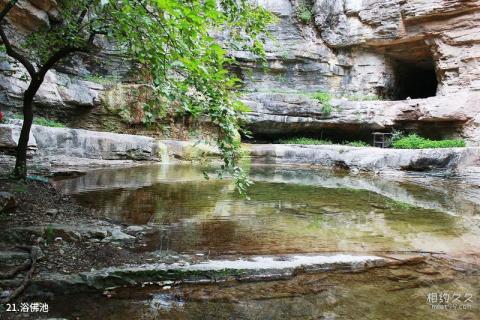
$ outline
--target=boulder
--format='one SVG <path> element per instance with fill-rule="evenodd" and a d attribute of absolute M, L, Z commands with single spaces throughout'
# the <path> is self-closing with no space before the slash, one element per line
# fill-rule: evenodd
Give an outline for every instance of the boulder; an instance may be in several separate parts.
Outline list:
<path fill-rule="evenodd" d="M 111 235 L 103 240 L 103 241 L 108 242 L 125 242 L 132 241 L 136 239 L 135 237 L 127 234 L 122 231 L 121 228 L 115 228 L 110 231 L 111 233 Z"/>

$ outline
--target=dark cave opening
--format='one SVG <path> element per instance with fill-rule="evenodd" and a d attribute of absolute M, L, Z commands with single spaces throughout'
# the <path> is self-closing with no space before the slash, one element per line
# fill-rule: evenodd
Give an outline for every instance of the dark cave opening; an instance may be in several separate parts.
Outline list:
<path fill-rule="evenodd" d="M 436 95 L 438 83 L 433 60 L 429 59 L 429 60 L 418 63 L 407 61 L 403 61 L 397 60 L 395 64 L 395 83 L 394 87 L 393 100 L 403 100 L 409 98 L 413 99 L 420 98 L 428 98 Z"/>
<path fill-rule="evenodd" d="M 327 140 L 334 144 L 343 144 L 351 142 L 361 141 L 371 145 L 372 143 L 372 132 L 374 131 L 367 127 L 351 125 L 340 128 L 337 127 L 333 128 L 324 128 L 312 130 L 312 128 L 307 128 L 295 130 L 278 129 L 263 133 L 255 132 L 254 137 L 243 137 L 242 141 L 255 144 L 270 143 L 278 143 L 282 140 L 286 140 L 294 138 L 308 138 L 320 140 Z"/>

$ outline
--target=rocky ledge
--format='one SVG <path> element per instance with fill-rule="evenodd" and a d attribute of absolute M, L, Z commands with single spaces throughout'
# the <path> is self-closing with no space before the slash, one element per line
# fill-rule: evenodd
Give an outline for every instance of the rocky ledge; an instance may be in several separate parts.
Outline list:
<path fill-rule="evenodd" d="M 219 156 L 218 148 L 203 142 L 164 140 L 157 140 L 151 137 L 91 131 L 81 129 L 55 128 L 33 125 L 29 144 L 32 155 L 32 162 L 40 173 L 67 173 L 85 170 L 96 167 L 138 164 L 145 160 L 158 162 L 191 161 L 204 159 L 217 160 Z M 463 148 L 408 150 L 375 148 L 371 147 L 354 147 L 335 145 L 322 145 L 316 146 L 269 144 L 245 144 L 244 146 L 250 153 L 253 163 L 314 165 L 352 170 L 373 171 L 398 170 L 413 171 L 446 170 L 457 172 L 480 166 L 480 148 L 475 147 Z M 19 124 L 0 124 L 0 153 L 13 154 L 20 131 Z M 13 156 L 0 156 L 0 165 L 12 165 Z"/>
<path fill-rule="evenodd" d="M 335 145 L 294 145 L 272 144 L 255 144 L 248 147 L 253 163 L 279 164 L 302 165 L 316 165 L 326 167 L 336 167 L 340 169 L 368 171 L 395 170 L 420 171 L 441 170 L 448 170 L 454 172 L 467 170 L 468 168 L 480 165 L 480 148 L 423 149 L 412 150 L 386 149 L 367 147 L 354 147 Z"/>
<path fill-rule="evenodd" d="M 248 95 L 244 101 L 251 109 L 248 118 L 250 123 L 249 128 L 254 135 L 269 138 L 288 135 L 317 135 L 328 134 L 338 137 L 345 137 L 356 140 L 363 138 L 370 138 L 371 132 L 384 130 L 389 131 L 393 129 L 410 130 L 438 138 L 449 137 L 464 138 L 470 146 L 477 146 L 480 142 L 480 93 L 463 92 L 454 95 L 396 101 L 350 101 L 346 99 L 334 99 L 329 103 L 331 110 L 325 111 L 325 107 L 318 101 L 306 95 L 290 93 L 256 93 Z M 445 136 L 435 136 L 441 132 Z"/>
<path fill-rule="evenodd" d="M 214 260 L 204 259 L 198 262 L 198 257 L 191 259 L 183 259 L 175 262 L 138 265 L 127 265 L 96 270 L 69 275 L 48 273 L 40 274 L 30 287 L 30 292 L 37 292 L 41 289 L 57 293 L 81 292 L 111 290 L 117 287 L 129 287 L 150 284 L 156 284 L 169 290 L 174 285 L 185 283 L 196 283 L 200 284 L 230 281 L 259 281 L 287 279 L 303 273 L 342 272 L 359 272 L 378 267 L 409 264 L 418 264 L 426 259 L 422 255 L 412 254 L 392 255 L 392 257 L 340 254 L 329 254 L 323 255 L 313 254 L 306 255 L 232 257 L 221 260 Z"/>
<path fill-rule="evenodd" d="M 106 132 L 101 132 L 78 129 L 45 127 L 33 124 L 29 141 L 29 149 L 39 156 L 66 156 L 80 158 L 112 160 L 130 159 L 135 160 L 158 160 L 161 156 L 162 149 L 155 139 L 148 137 L 135 135 L 117 134 Z M 18 123 L 0 125 L 0 150 L 11 151 L 16 147 L 21 128 L 19 121 Z"/>

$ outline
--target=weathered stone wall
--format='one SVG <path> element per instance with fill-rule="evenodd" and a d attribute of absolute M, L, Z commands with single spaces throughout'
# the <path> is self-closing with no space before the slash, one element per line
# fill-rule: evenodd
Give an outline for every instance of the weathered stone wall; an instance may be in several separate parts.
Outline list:
<path fill-rule="evenodd" d="M 248 82 L 245 100 L 252 110 L 249 116 L 251 121 L 250 128 L 256 137 L 273 139 L 283 135 L 307 135 L 319 137 L 336 135 L 340 138 L 368 139 L 372 131 L 397 129 L 415 131 L 434 138 L 465 138 L 470 145 L 478 145 L 480 141 L 480 86 L 480 1 L 385 0 L 283 0 L 277 1 L 257 0 L 280 17 L 280 23 L 272 29 L 273 38 L 280 41 L 269 41 L 267 45 L 269 67 L 265 72 L 260 68 L 253 68 L 253 81 Z M 333 109 L 327 113 L 319 102 L 309 98 L 307 94 L 321 90 L 347 98 L 331 101 Z M 409 99 L 409 90 L 422 88 L 429 79 L 423 72 L 430 73 L 436 83 L 426 85 L 434 88 L 433 93 L 425 93 L 425 97 L 437 95 L 426 99 Z M 308 5 L 313 15 L 309 23 L 300 21 L 297 13 L 298 7 Z M 379 101 L 361 101 L 378 95 Z M 252 66 L 251 62 L 244 65 L 247 74 Z M 402 78 L 408 70 L 408 78 Z M 387 101 L 406 99 L 402 101 Z"/>
<path fill-rule="evenodd" d="M 339 93 L 344 92 L 366 94 L 386 93 L 395 85 L 394 72 L 395 61 L 417 64 L 421 64 L 426 59 L 432 59 L 439 84 L 437 94 L 447 94 L 467 89 L 480 91 L 480 1 L 474 0 L 463 1 L 457 0 L 442 1 L 424 0 L 405 1 L 395 0 L 315 0 L 311 7 L 312 21 L 308 23 L 299 22 L 296 12 L 298 5 L 308 3 L 306 0 L 256 0 L 279 16 L 279 23 L 271 31 L 274 40 L 268 42 L 267 47 L 269 68 L 264 73 L 261 68 L 254 68 L 253 79 L 248 86 L 249 90 L 268 91 L 272 88 L 305 91 L 325 90 Z M 248 55 L 237 54 L 248 60 Z"/>
<path fill-rule="evenodd" d="M 289 0 L 256 0 L 256 2 L 273 12 L 278 18 L 278 23 L 270 28 L 271 39 L 267 39 L 266 45 L 267 57 L 267 69 L 258 64 L 254 57 L 244 52 L 235 52 L 234 55 L 240 60 L 244 62 L 242 70 L 248 91 L 307 91 L 334 90 L 341 91 L 345 89 L 348 82 L 352 62 L 347 50 L 335 50 L 328 47 L 318 35 L 313 25 L 301 24 L 296 17 L 295 8 Z"/>
<path fill-rule="evenodd" d="M 56 65 L 54 69 L 48 72 L 45 79 L 35 98 L 36 115 L 56 118 L 71 126 L 98 129 L 108 129 L 108 125 L 122 128 L 121 120 L 116 113 L 104 107 L 104 94 L 117 89 L 116 85 L 135 76 L 135 71 L 130 63 L 126 62 L 116 48 L 102 38 L 98 38 L 95 43 L 97 49 L 94 55 L 78 54 L 64 60 Z M 19 43 L 30 33 L 40 28 L 48 26 L 59 19 L 58 6 L 56 0 L 19 0 L 17 4 L 8 14 L 6 18 L 7 22 L 6 32 L 14 44 Z M 6 112 L 20 113 L 23 93 L 28 86 L 26 69 L 2 52 L 0 52 L 0 111 Z M 0 9 L 8 1 L 0 0 Z"/>
<path fill-rule="evenodd" d="M 462 138 L 467 140 L 471 146 L 480 145 L 480 92 L 460 92 L 446 96 L 440 96 L 423 99 L 414 99 L 398 101 L 350 101 L 346 99 L 335 99 L 331 100 L 332 112 L 326 113 L 323 109 L 322 105 L 319 101 L 304 95 L 277 93 L 252 93 L 246 96 L 244 101 L 253 110 L 248 116 L 250 123 L 249 128 L 256 137 L 277 138 L 287 136 L 314 136 L 334 140 L 338 137 L 338 142 L 345 140 L 370 140 L 372 131 L 410 130 L 427 137 L 436 139 L 449 138 Z"/>
<path fill-rule="evenodd" d="M 470 167 L 478 167 L 480 159 L 478 148 L 427 149 L 407 150 L 372 148 L 363 148 L 331 145 L 317 146 L 271 144 L 267 145 L 256 144 L 250 146 L 249 150 L 253 163 L 267 164 L 316 165 L 325 167 L 352 170 L 368 171 L 372 172 L 379 171 L 396 170 L 415 171 L 448 170 L 452 172 L 466 170 Z"/>
<path fill-rule="evenodd" d="M 33 152 L 35 157 L 47 157 L 54 158 L 60 156 L 78 158 L 110 160 L 119 160 L 123 159 L 140 160 L 157 160 L 161 159 L 163 150 L 165 146 L 159 143 L 153 138 L 144 136 L 92 131 L 80 129 L 55 128 L 33 125 L 29 141 L 29 147 Z M 13 151 L 17 145 L 17 141 L 21 128 L 21 122 L 13 124 L 0 124 L 0 134 L 3 138 L 0 141 L 0 151 Z"/>
<path fill-rule="evenodd" d="M 271 39 L 267 40 L 267 69 L 263 68 L 254 57 L 244 52 L 232 52 L 241 62 L 241 67 L 236 70 L 245 80 L 246 100 L 253 110 L 251 116 L 256 131 L 267 134 L 295 132 L 320 135 L 325 128 L 354 131 L 361 127 L 362 132 L 404 127 L 429 129 L 424 124 L 437 124 L 439 128 L 453 127 L 446 136 L 464 137 L 472 144 L 478 144 L 480 139 L 478 134 L 480 103 L 475 92 L 480 92 L 480 0 L 410 0 L 253 0 L 278 15 L 278 24 L 271 27 Z M 94 58 L 80 55 L 57 66 L 47 77 L 35 100 L 38 114 L 57 117 L 73 127 L 108 130 L 115 128 L 125 131 L 129 125 L 119 117 L 119 100 L 132 88 L 119 83 L 136 71 L 124 63 L 112 45 L 99 40 L 99 51 Z M 386 100 L 399 100 L 399 69 L 406 66 L 415 69 L 430 68 L 438 82 L 436 93 L 443 98 L 416 99 L 395 103 L 387 101 L 365 101 L 339 102 L 328 116 L 318 113 L 319 104 L 304 97 L 305 93 L 327 91 L 337 96 L 361 97 L 377 95 Z M 59 14 L 55 0 L 21 0 L 9 15 L 10 35 L 20 37 L 57 19 Z M 18 110 L 26 83 L 22 80 L 23 70 L 1 54 L 0 59 L 0 110 Z M 298 6 L 307 4 L 313 15 L 308 23 L 298 18 Z M 430 117 L 431 109 L 442 110 L 443 117 Z M 113 77 L 115 81 L 97 81 L 94 76 Z M 398 118 L 401 114 L 412 115 L 407 122 Z M 270 93 L 289 93 L 284 96 Z"/>

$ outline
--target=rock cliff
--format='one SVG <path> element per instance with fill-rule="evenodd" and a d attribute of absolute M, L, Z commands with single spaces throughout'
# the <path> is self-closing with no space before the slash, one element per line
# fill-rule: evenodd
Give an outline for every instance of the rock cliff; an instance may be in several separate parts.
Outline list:
<path fill-rule="evenodd" d="M 480 0 L 445 0 L 441 1 L 425 0 L 402 1 L 398 0 L 256 0 L 261 4 L 277 14 L 280 22 L 271 29 L 272 37 L 267 46 L 269 65 L 266 72 L 260 69 L 256 70 L 250 87 L 258 90 L 275 88 L 313 91 L 319 89 L 328 91 L 378 95 L 384 98 L 396 98 L 406 94 L 398 87 L 402 85 L 402 69 L 412 69 L 418 75 L 423 71 L 433 72 L 439 87 L 433 94 L 441 95 L 466 90 L 480 90 L 479 46 L 480 40 Z M 305 21 L 300 10 L 307 10 L 311 15 L 309 20 Z"/>
<path fill-rule="evenodd" d="M 241 54 L 237 55 L 244 60 L 244 74 L 253 74 L 247 85 L 245 102 L 252 108 L 250 129 L 255 137 L 275 139 L 282 135 L 305 135 L 344 139 L 366 139 L 372 131 L 397 129 L 416 131 L 431 138 L 465 138 L 472 146 L 480 143 L 478 114 L 480 110 L 480 1 L 465 1 L 447 0 L 443 1 L 421 0 L 406 1 L 392 0 L 385 1 L 371 0 L 281 0 L 277 1 L 257 0 L 278 15 L 280 22 L 272 28 L 272 40 L 268 42 L 268 68 L 264 69 Z M 308 97 L 319 91 L 331 94 L 332 100 L 326 113 L 321 103 Z"/>
<path fill-rule="evenodd" d="M 372 131 L 397 129 L 416 130 L 429 136 L 464 137 L 472 145 L 479 145 L 480 76 L 480 1 L 476 0 L 382 0 L 252 0 L 278 15 L 278 23 L 271 27 L 271 36 L 267 41 L 267 66 L 262 66 L 255 58 L 244 52 L 231 52 L 242 64 L 233 70 L 245 81 L 245 100 L 252 109 L 250 116 L 252 134 L 272 139 L 281 134 L 295 134 L 366 138 Z M 37 114 L 57 117 L 75 128 L 104 129 L 121 125 L 116 104 L 122 90 L 129 91 L 131 85 L 125 84 L 135 71 L 122 63 L 113 46 L 107 43 L 97 43 L 100 49 L 95 57 L 78 56 L 60 65 L 49 74 L 36 99 Z M 20 0 L 9 16 L 10 32 L 19 37 L 59 18 L 56 0 Z M 0 111 L 18 110 L 26 83 L 22 80 L 23 70 L 2 54 L 0 64 Z M 319 90 L 332 95 L 332 110 L 326 114 L 319 102 L 308 97 Z M 0 0 L 0 6 L 7 1 Z"/>

